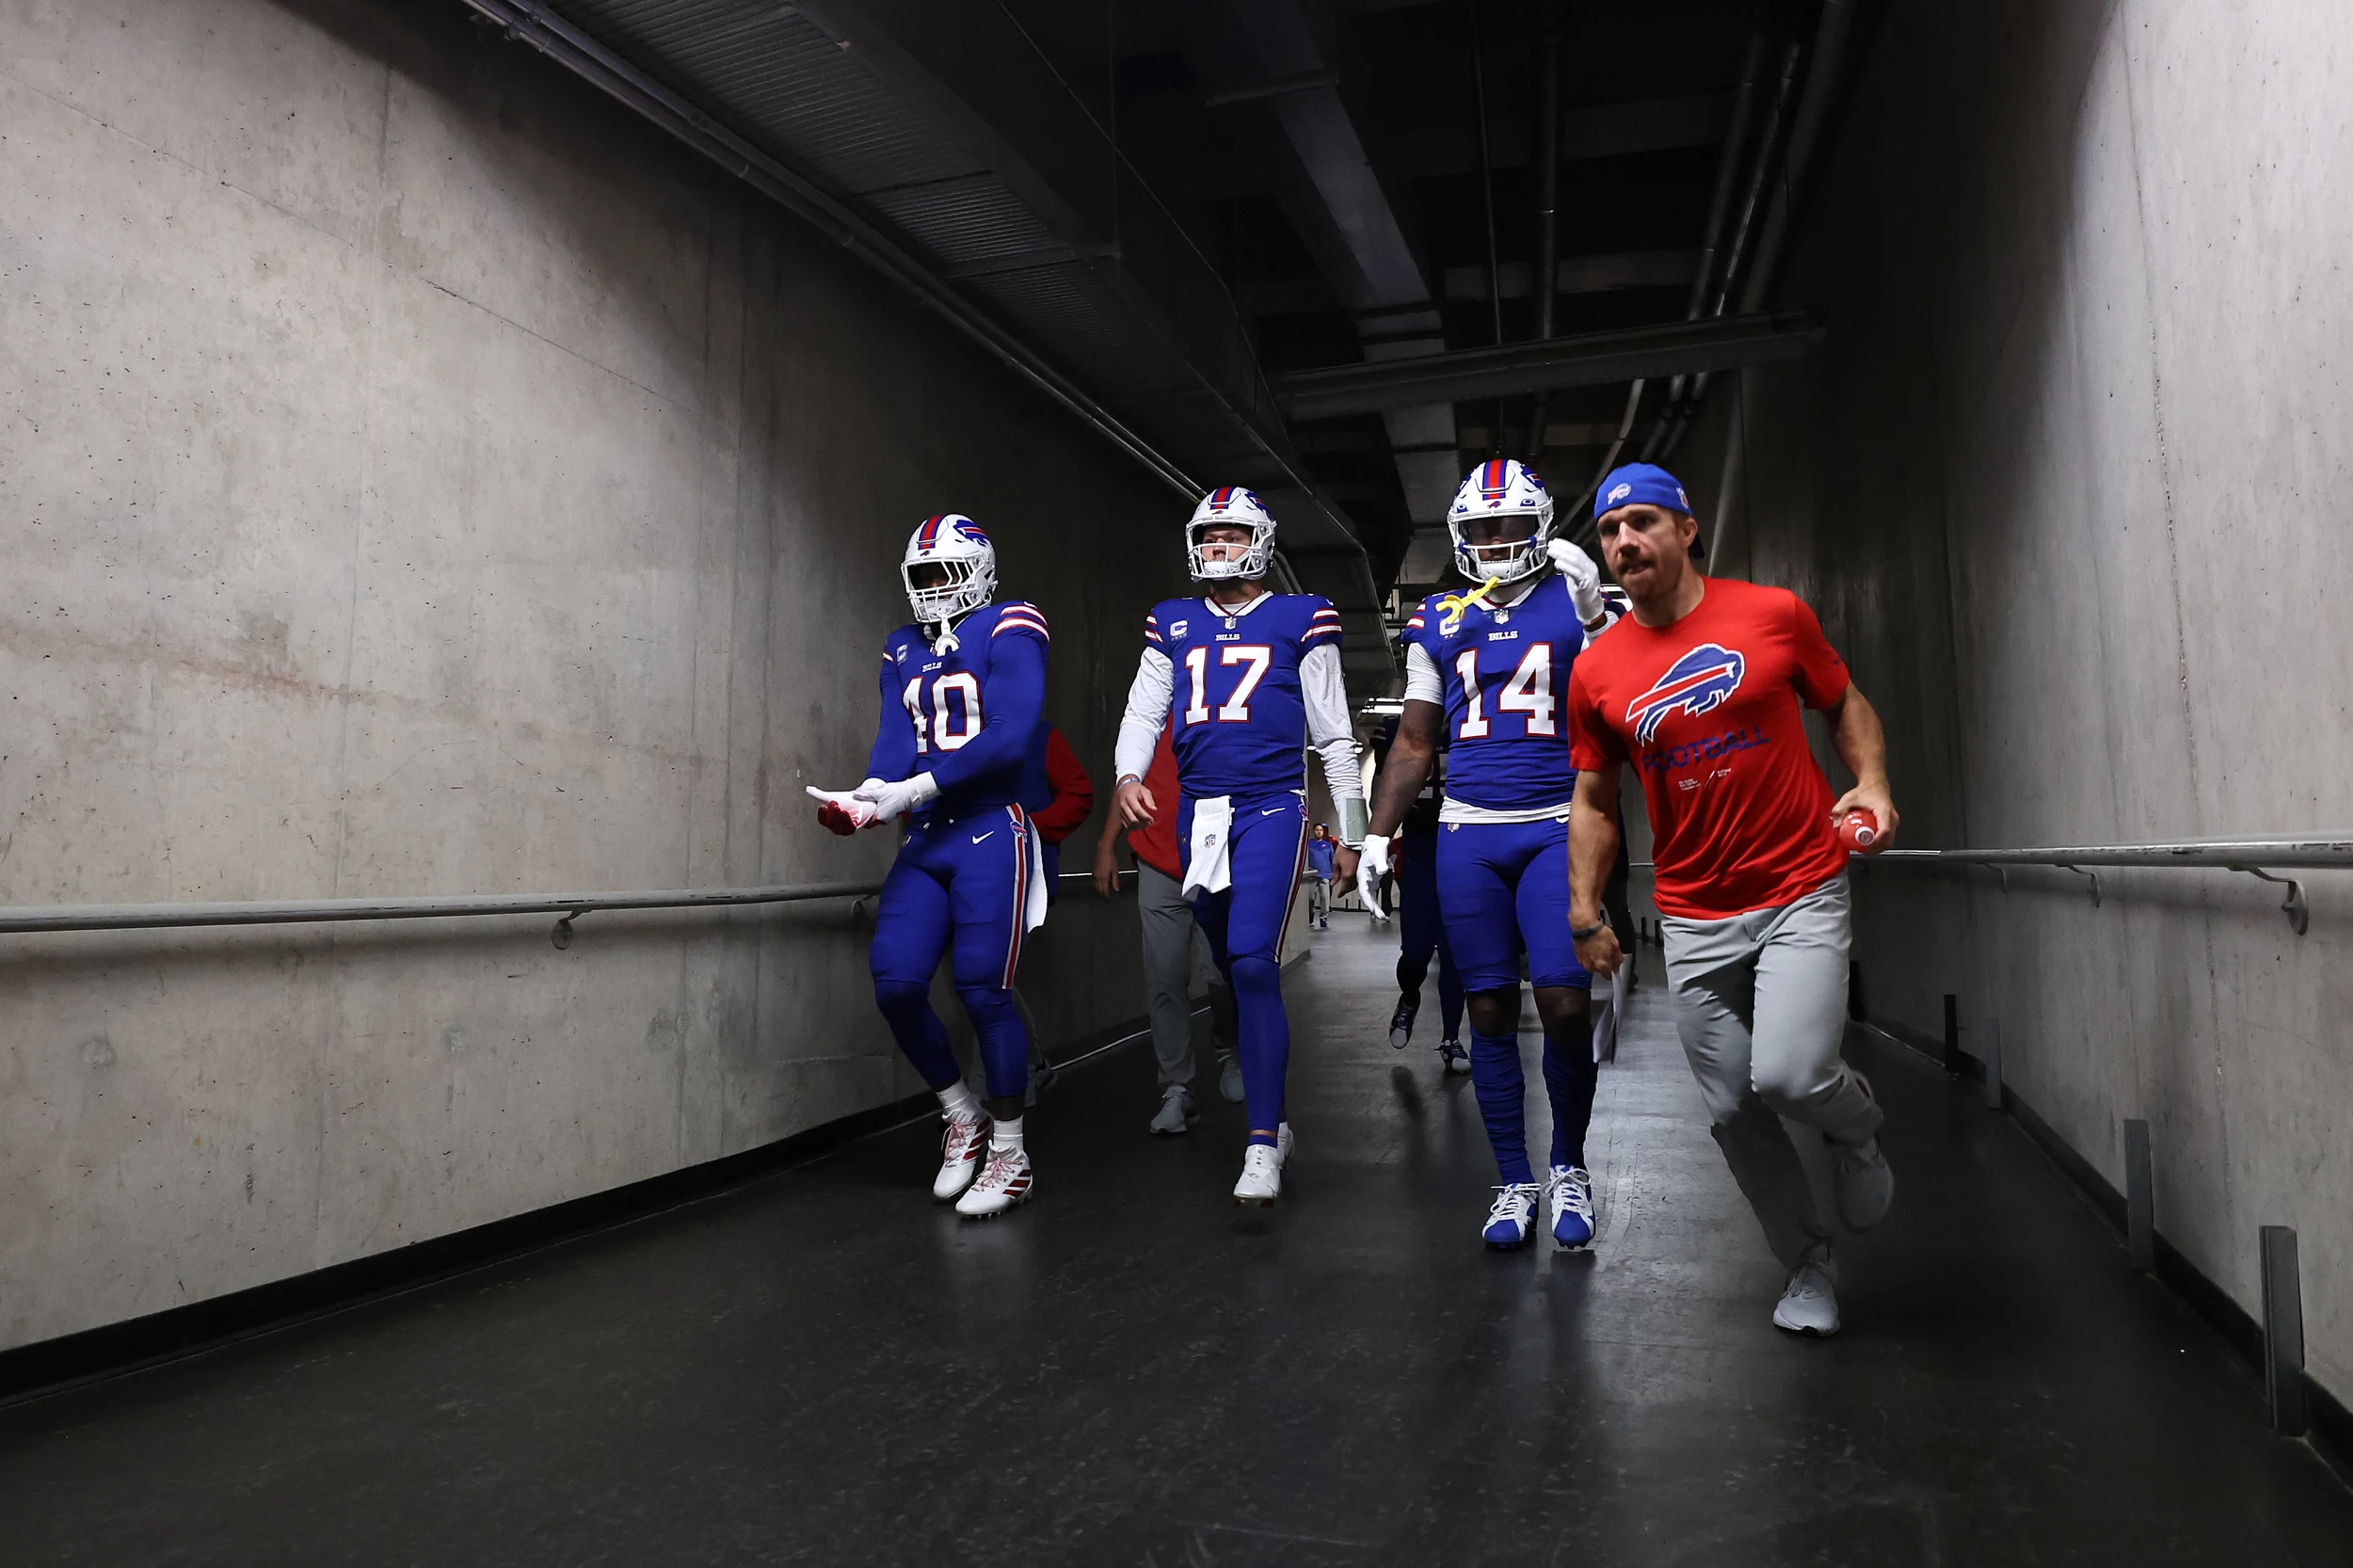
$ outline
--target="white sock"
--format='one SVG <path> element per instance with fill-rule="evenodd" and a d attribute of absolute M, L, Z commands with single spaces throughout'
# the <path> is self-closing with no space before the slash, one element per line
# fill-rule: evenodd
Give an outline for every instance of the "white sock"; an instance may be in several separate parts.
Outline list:
<path fill-rule="evenodd" d="M 936 1092 L 945 1112 L 952 1119 L 968 1121 L 980 1119 L 984 1113 L 981 1101 L 965 1081 L 960 1079 L 947 1089 Z"/>
<path fill-rule="evenodd" d="M 1025 1152 L 1023 1117 L 1009 1118 L 994 1121 L 991 1140 L 992 1152 Z"/>

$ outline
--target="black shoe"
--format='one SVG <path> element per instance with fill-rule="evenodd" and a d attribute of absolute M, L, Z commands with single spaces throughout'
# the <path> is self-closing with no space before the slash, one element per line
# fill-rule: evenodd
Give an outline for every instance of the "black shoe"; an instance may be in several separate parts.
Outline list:
<path fill-rule="evenodd" d="M 1390 1024 L 1389 1036 L 1393 1048 L 1401 1049 L 1408 1044 L 1413 1025 L 1418 1011 L 1418 998 L 1401 996 Z"/>

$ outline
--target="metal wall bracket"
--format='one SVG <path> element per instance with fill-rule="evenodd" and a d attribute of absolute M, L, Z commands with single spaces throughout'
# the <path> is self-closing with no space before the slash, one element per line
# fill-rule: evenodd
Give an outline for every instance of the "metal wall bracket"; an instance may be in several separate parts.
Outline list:
<path fill-rule="evenodd" d="M 551 935 L 552 943 L 558 950 L 568 950 L 571 944 L 574 936 L 573 920 L 589 911 L 585 908 L 573 910 L 564 915 L 555 922 Z"/>
<path fill-rule="evenodd" d="M 2287 891 L 2280 907 L 2299 937 L 2307 933 L 2309 925 L 2309 905 L 2304 888 L 2299 880 L 2277 876 L 2254 866 L 2237 865 L 2230 868 L 2267 882 L 2284 886 Z"/>
<path fill-rule="evenodd" d="M 2096 908 L 2102 904 L 2102 891 L 2100 878 L 2097 872 L 2089 871 L 2075 865 L 2061 863 L 2058 868 L 2088 878 L 2092 901 Z"/>

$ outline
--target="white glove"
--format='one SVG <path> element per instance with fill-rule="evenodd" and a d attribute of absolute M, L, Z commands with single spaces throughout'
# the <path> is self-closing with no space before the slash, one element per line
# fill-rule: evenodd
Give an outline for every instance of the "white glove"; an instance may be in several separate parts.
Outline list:
<path fill-rule="evenodd" d="M 889 783 L 871 780 L 858 791 L 856 798 L 872 802 L 875 821 L 888 822 L 929 805 L 938 797 L 939 791 L 932 775 L 927 772 L 904 781 Z"/>
<path fill-rule="evenodd" d="M 1548 542 L 1548 551 L 1554 565 L 1565 581 L 1581 622 L 1589 626 L 1603 616 L 1609 606 L 1601 592 L 1599 568 L 1580 546 L 1568 539 L 1557 537 Z"/>
<path fill-rule="evenodd" d="M 812 786 L 807 788 L 807 793 L 819 802 L 818 813 L 821 824 L 838 835 L 848 836 L 878 821 L 874 802 L 861 794 L 824 791 Z"/>
<path fill-rule="evenodd" d="M 1379 917 L 1386 917 L 1380 900 L 1380 883 L 1390 869 L 1390 841 L 1387 838 L 1368 834 L 1361 847 L 1357 874 L 1358 892 L 1366 907 Z"/>

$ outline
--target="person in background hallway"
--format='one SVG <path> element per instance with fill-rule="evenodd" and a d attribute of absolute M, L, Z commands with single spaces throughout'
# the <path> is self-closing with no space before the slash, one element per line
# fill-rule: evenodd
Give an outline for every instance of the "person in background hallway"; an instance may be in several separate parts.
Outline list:
<path fill-rule="evenodd" d="M 1010 994 L 1023 939 L 1045 917 L 1042 846 L 1018 797 L 1024 760 L 1040 727 L 1049 646 L 1048 624 L 1033 605 L 1018 600 L 995 605 L 995 549 L 984 531 L 967 516 L 942 513 L 917 528 L 903 557 L 901 578 L 916 620 L 887 637 L 881 666 L 881 717 L 866 780 L 849 793 L 810 789 L 822 824 L 840 835 L 905 818 L 907 831 L 881 890 L 870 958 L 877 1002 L 904 1053 L 940 1099 L 947 1125 L 933 1194 L 968 1218 L 991 1218 L 1028 1199 L 1035 1190 L 1021 1121 L 1031 1041 Z M 952 951 L 953 982 L 978 1036 L 988 1096 L 985 1106 L 968 1085 L 929 995 L 934 972 Z"/>
<path fill-rule="evenodd" d="M 1041 840 L 1046 894 L 1048 909 L 1059 899 L 1061 846 L 1090 816 L 1094 798 L 1093 782 L 1057 726 L 1041 724 L 1025 758 L 1019 798 Z M 1017 984 L 1012 988 L 1013 999 L 1031 1044 L 1025 1106 L 1035 1104 L 1039 1095 L 1053 1086 L 1058 1071 L 1048 1056 L 1032 1012 Z"/>
<path fill-rule="evenodd" d="M 1568 927 L 1568 808 L 1576 785 L 1566 746 L 1565 697 L 1590 632 L 1608 624 L 1598 568 L 1579 548 L 1555 536 L 1555 504 L 1537 475 L 1513 459 L 1482 462 L 1463 482 L 1447 514 L 1457 568 L 1475 587 L 1426 599 L 1407 623 L 1404 710 L 1387 766 L 1377 771 L 1371 829 L 1376 839 L 1404 819 L 1443 748 L 1449 760 L 1435 865 L 1440 912 L 1463 975 L 1472 1030 L 1471 1078 L 1501 1179 L 1481 1230 L 1485 1246 L 1504 1251 L 1529 1244 L 1544 1209 L 1556 1245 L 1572 1250 L 1590 1245 L 1596 1231 L 1584 1146 L 1597 1083 L 1591 1031 L 1591 976 L 1578 961 Z M 1519 1029 L 1523 953 L 1543 1032 L 1542 1069 L 1552 1123 L 1546 1177 L 1537 1182 L 1529 1152 Z"/>
<path fill-rule="evenodd" d="M 1331 886 L 1335 868 L 1334 844 L 1327 824 L 1316 823 L 1308 847 L 1308 916 L 1317 929 L 1328 929 L 1328 917 L 1331 905 Z"/>
<path fill-rule="evenodd" d="M 1401 996 L 1390 1023 L 1390 1044 L 1401 1051 L 1408 1045 L 1421 1001 L 1421 989 L 1433 954 L 1438 962 L 1442 1036 L 1436 1048 L 1445 1074 L 1468 1074 L 1471 1059 L 1460 1040 L 1465 993 L 1440 914 L 1436 876 L 1437 841 L 1446 759 L 1442 749 L 1391 843 L 1388 878 L 1374 890 L 1385 898 L 1393 886 L 1398 896 L 1401 953 L 1395 971 Z M 1385 767 L 1401 720 L 1391 718 L 1374 742 L 1378 765 Z"/>
<path fill-rule="evenodd" d="M 1273 595 L 1262 584 L 1273 564 L 1275 522 L 1257 497 L 1243 488 L 1222 488 L 1204 497 L 1185 528 L 1186 554 L 1192 578 L 1206 587 L 1205 597 L 1161 601 L 1145 618 L 1144 651 L 1129 694 L 1117 745 L 1117 802 L 1124 822 L 1143 827 L 1162 809 L 1142 778 L 1172 711 L 1181 796 L 1177 839 L 1185 866 L 1184 888 L 1235 996 L 1249 1129 L 1243 1170 L 1232 1192 L 1236 1204 L 1273 1205 L 1292 1144 L 1285 1096 L 1290 1041 L 1280 981 L 1281 952 L 1306 850 L 1305 747 L 1311 742 L 1323 756 L 1325 779 L 1341 823 L 1337 874 L 1353 875 L 1366 817 L 1340 657 L 1341 631 L 1337 609 L 1321 595 Z"/>
<path fill-rule="evenodd" d="M 1601 548 L 1633 609 L 1579 659 L 1570 683 L 1570 723 L 1578 778 L 1571 829 L 1571 920 L 1581 956 L 1596 973 L 1614 973 L 1625 958 L 1601 900 L 1621 837 L 1616 810 L 1621 767 L 1633 763 L 1643 785 L 1653 830 L 1655 886 L 1678 1032 L 1713 1121 L 1713 1134 L 1789 1278 L 1772 1320 L 1787 1332 L 1826 1336 L 1839 1328 L 1833 1248 L 1782 1118 L 1814 1130 L 1833 1150 L 1835 1207 L 1849 1230 L 1867 1231 L 1887 1214 L 1895 1185 L 1877 1136 L 1883 1118 L 1865 1080 L 1843 1063 L 1851 901 L 1835 817 L 1853 808 L 1874 812 L 1883 844 L 1897 833 L 1881 724 L 1806 604 L 1786 590 L 1701 574 L 1697 524 L 1681 486 L 1661 468 L 1637 463 L 1612 472 L 1593 503 Z M 1804 738 L 1801 704 L 1829 715 L 1833 744 L 1857 783 L 1836 801 Z"/>
<path fill-rule="evenodd" d="M 1164 728 L 1143 782 L 1155 800 L 1168 804 L 1148 825 L 1127 832 L 1127 843 L 1135 861 L 1147 1011 L 1159 1071 L 1160 1104 L 1149 1126 L 1153 1134 L 1180 1135 L 1197 1116 L 1192 1087 L 1194 1071 L 1191 993 L 1197 944 L 1206 955 L 1206 939 L 1197 932 L 1193 906 L 1181 894 L 1182 867 L 1176 836 L 1177 787 L 1172 726 Z M 1229 1103 L 1241 1103 L 1245 1095 L 1237 1054 L 1234 998 L 1213 965 L 1209 963 L 1207 983 L 1210 1034 L 1217 1050 L 1220 1096 Z M 1093 869 L 1096 887 L 1104 899 L 1114 895 L 1118 872 L 1116 847 L 1122 824 L 1118 812 L 1109 813 L 1096 845 Z"/>

